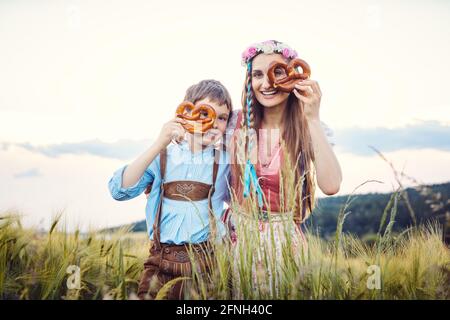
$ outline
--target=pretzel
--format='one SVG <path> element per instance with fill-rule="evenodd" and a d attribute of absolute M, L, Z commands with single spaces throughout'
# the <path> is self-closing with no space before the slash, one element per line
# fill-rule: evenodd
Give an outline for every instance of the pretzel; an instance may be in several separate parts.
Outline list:
<path fill-rule="evenodd" d="M 187 121 L 183 126 L 189 133 L 204 133 L 213 127 L 216 117 L 216 112 L 210 105 L 206 104 L 201 104 L 197 107 L 189 101 L 183 101 L 178 107 L 176 111 L 176 116 Z"/>
<path fill-rule="evenodd" d="M 268 75 L 269 81 L 273 88 L 285 92 L 290 93 L 294 89 L 296 84 L 301 80 L 304 80 L 310 77 L 311 73 L 311 70 L 308 64 L 304 60 L 296 58 L 292 60 L 287 64 L 280 62 L 275 62 L 271 64 L 268 71 Z M 281 79 L 275 79 L 275 72 L 276 68 L 281 68 L 285 70 L 287 76 Z M 295 69 L 300 66 L 302 69 L 302 73 L 300 73 Z"/>

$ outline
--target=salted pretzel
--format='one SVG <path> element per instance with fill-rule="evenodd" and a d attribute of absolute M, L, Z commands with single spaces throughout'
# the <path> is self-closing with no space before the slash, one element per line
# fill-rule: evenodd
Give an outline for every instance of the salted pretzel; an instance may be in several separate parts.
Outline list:
<path fill-rule="evenodd" d="M 304 60 L 296 58 L 292 60 L 287 64 L 280 62 L 275 62 L 270 65 L 268 72 L 268 77 L 269 81 L 273 88 L 288 93 L 292 91 L 295 87 L 299 80 L 304 80 L 310 77 L 311 73 L 311 70 L 308 64 Z M 275 75 L 275 71 L 277 68 L 281 68 L 285 70 L 287 76 L 281 79 L 276 79 Z M 302 73 L 300 73 L 296 70 L 297 66 L 302 68 Z"/>
<path fill-rule="evenodd" d="M 202 104 L 196 107 L 194 104 L 188 101 L 183 101 L 178 107 L 176 111 L 176 116 L 187 121 L 183 126 L 189 133 L 204 133 L 213 127 L 216 117 L 216 113 L 213 107 L 207 104 Z"/>

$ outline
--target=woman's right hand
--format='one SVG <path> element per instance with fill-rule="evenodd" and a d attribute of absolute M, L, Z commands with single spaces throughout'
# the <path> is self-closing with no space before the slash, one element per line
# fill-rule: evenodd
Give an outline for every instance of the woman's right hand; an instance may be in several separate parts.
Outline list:
<path fill-rule="evenodd" d="M 161 130 L 159 137 L 158 136 L 158 141 L 165 147 L 173 140 L 177 142 L 178 143 L 182 141 L 186 132 L 182 125 L 183 124 L 187 122 L 183 119 L 181 119 L 177 117 L 173 119 L 164 124 Z"/>

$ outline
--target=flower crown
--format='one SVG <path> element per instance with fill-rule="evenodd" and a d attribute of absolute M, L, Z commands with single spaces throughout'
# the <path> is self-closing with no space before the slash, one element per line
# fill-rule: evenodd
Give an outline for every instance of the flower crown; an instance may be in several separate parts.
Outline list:
<path fill-rule="evenodd" d="M 276 53 L 282 54 L 285 58 L 290 59 L 295 59 L 298 55 L 296 51 L 292 49 L 287 45 L 283 43 L 277 41 L 271 40 L 260 42 L 260 43 L 253 44 L 246 49 L 242 54 L 242 65 L 244 66 L 252 59 L 257 55 L 261 53 L 267 54 Z"/>

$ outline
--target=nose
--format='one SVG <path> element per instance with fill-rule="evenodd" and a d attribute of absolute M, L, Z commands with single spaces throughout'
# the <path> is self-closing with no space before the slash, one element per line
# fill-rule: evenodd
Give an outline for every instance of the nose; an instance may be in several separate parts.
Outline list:
<path fill-rule="evenodd" d="M 269 81 L 268 75 L 266 74 L 265 73 L 264 78 L 262 84 L 261 88 L 262 87 L 264 89 L 270 88 L 271 86 L 270 82 Z"/>
<path fill-rule="evenodd" d="M 213 128 L 216 129 L 218 128 L 218 119 L 217 116 L 213 124 Z"/>

